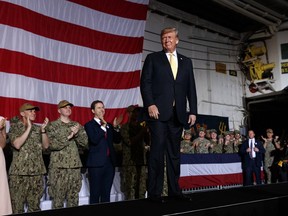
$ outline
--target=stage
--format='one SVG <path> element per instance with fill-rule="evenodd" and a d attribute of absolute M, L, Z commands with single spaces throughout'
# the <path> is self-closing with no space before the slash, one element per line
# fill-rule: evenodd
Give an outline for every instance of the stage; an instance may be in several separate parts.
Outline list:
<path fill-rule="evenodd" d="M 146 199 L 142 199 L 130 201 L 119 201 L 108 203 L 89 205 L 83 205 L 78 207 L 57 209 L 58 210 L 42 210 L 41 212 L 25 213 L 16 215 L 31 216 L 60 216 L 67 215 L 72 216 L 76 215 L 87 216 L 108 214 L 109 215 L 121 215 L 125 214 L 150 215 L 193 215 L 200 216 L 204 215 L 223 216 L 244 216 L 281 215 L 286 211 L 288 200 L 288 183 L 277 183 L 275 184 L 240 187 L 207 191 L 192 192 L 186 195 L 191 197 L 193 201 L 183 201 L 170 199 L 165 197 L 166 203 L 160 203 L 152 202 Z"/>

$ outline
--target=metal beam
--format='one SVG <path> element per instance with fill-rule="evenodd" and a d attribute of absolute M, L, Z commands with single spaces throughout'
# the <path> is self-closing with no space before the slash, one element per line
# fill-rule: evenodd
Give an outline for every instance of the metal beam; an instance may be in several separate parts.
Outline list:
<path fill-rule="evenodd" d="M 241 0 L 243 1 L 269 14 L 274 15 L 272 16 L 279 18 L 277 19 L 284 20 L 286 18 L 287 18 L 284 14 L 280 14 L 269 8 L 259 3 L 254 0 Z M 288 8 L 288 4 L 287 2 L 283 2 L 282 0 L 273 0 L 273 2 L 277 1 L 280 4 L 284 4 L 283 6 L 284 7 Z M 286 6 L 285 4 L 286 3 Z"/>
<path fill-rule="evenodd" d="M 268 20 L 251 12 L 244 8 L 237 5 L 230 0 L 214 0 L 214 2 L 215 2 L 233 10 L 246 16 L 252 19 L 253 19 L 258 22 L 262 23 L 267 26 L 271 28 L 272 27 L 276 29 L 276 25 L 277 26 L 281 23 L 275 23 Z M 254 11 L 256 10 L 254 7 Z"/>
<path fill-rule="evenodd" d="M 179 21 L 184 21 L 193 25 L 221 34 L 234 39 L 239 40 L 241 39 L 241 34 L 235 31 L 221 26 L 205 20 L 198 17 L 185 12 L 174 8 L 165 4 L 159 2 L 155 0 L 150 0 L 149 3 L 149 8 L 153 13 L 153 11 L 160 12 L 171 17 L 175 19 L 179 19 Z"/>

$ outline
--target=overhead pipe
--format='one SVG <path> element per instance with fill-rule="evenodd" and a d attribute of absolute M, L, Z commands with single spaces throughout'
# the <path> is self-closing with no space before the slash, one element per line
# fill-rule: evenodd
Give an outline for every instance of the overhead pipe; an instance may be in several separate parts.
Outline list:
<path fill-rule="evenodd" d="M 272 17 L 270 18 L 275 19 L 275 17 L 281 20 L 285 19 L 287 17 L 283 14 L 279 14 L 279 13 L 274 11 L 267 7 L 259 3 L 254 0 L 241 0 L 263 11 L 268 12 L 268 14 L 272 14 L 268 17 Z M 288 7 L 288 3 L 287 6 L 285 7 Z M 272 0 L 275 1 L 277 0 Z M 272 15 L 274 16 L 271 16 Z"/>
<path fill-rule="evenodd" d="M 233 3 L 229 0 L 213 0 L 213 1 L 222 5 L 235 11 L 253 19 L 270 27 L 271 26 L 277 27 L 277 24 L 274 23 L 266 19 L 261 17 L 261 16 L 256 15 L 246 10 L 241 7 L 240 7 Z"/>
<path fill-rule="evenodd" d="M 260 10 L 256 8 L 249 4 L 244 3 L 238 0 L 232 0 L 235 4 L 249 11 L 253 12 L 257 14 L 261 17 L 265 18 L 269 20 L 271 20 L 275 22 L 279 25 L 281 23 L 281 19 L 278 18 L 270 14 L 269 14 L 267 10 Z"/>

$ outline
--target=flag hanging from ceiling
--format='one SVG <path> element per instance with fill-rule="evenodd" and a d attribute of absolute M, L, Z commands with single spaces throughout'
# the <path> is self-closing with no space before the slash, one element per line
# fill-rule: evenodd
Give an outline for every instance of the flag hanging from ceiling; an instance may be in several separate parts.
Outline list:
<path fill-rule="evenodd" d="M 74 104 L 72 118 L 83 124 L 92 118 L 90 107 L 91 102 L 95 100 L 103 100 L 106 110 L 106 120 L 111 122 L 115 117 L 125 113 L 125 108 L 132 104 L 138 104 L 140 94 L 139 87 L 143 44 L 146 19 L 149 0 L 69 0 L 1 0 L 0 6 L 0 115 L 10 118 L 19 114 L 19 106 L 25 102 L 29 102 L 41 108 L 37 116 L 36 122 L 42 122 L 46 116 L 52 121 L 58 118 L 57 105 L 60 100 L 67 100 Z"/>

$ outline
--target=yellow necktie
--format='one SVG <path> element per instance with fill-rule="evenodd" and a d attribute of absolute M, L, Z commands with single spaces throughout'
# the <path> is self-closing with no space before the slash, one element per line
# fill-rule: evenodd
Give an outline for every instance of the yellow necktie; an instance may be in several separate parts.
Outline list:
<path fill-rule="evenodd" d="M 169 53 L 170 57 L 170 61 L 169 59 L 171 67 L 173 73 L 174 79 L 176 79 L 177 71 L 177 65 L 175 59 L 173 58 L 173 54 L 171 53 Z"/>

